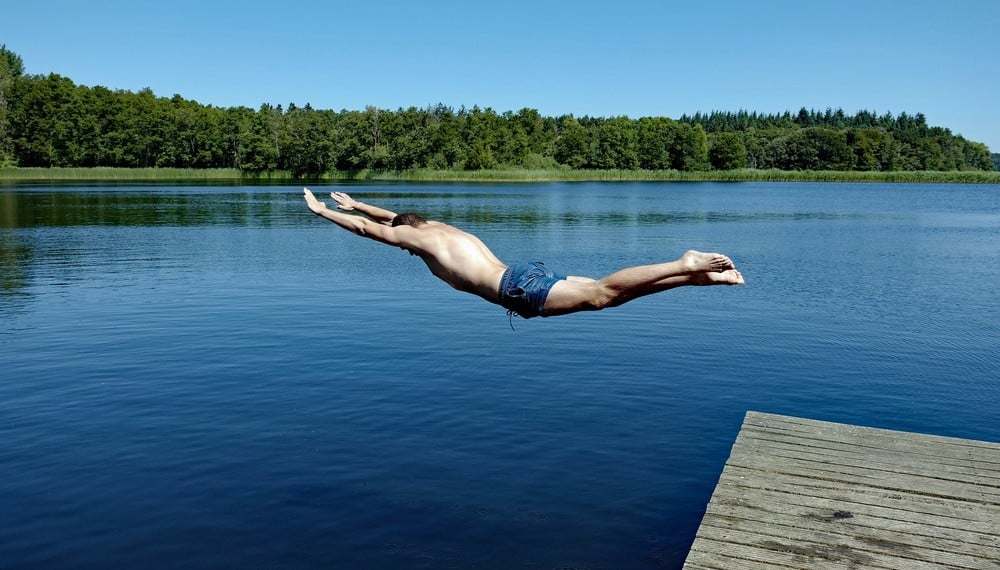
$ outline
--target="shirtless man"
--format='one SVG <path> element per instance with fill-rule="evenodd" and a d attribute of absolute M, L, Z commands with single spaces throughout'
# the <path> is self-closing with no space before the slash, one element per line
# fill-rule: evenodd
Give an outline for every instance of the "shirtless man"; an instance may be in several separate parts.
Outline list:
<path fill-rule="evenodd" d="M 681 286 L 700 285 L 742 285 L 745 281 L 729 258 L 720 254 L 689 251 L 675 261 L 623 269 L 600 279 L 555 274 L 541 263 L 525 263 L 509 266 L 500 261 L 479 238 L 447 224 L 425 220 L 414 213 L 399 214 L 355 200 L 343 192 L 332 192 L 330 196 L 337 202 L 339 210 L 358 212 L 368 217 L 347 214 L 329 209 L 324 202 L 318 201 L 309 189 L 304 189 L 305 201 L 312 212 L 358 235 L 400 248 L 421 258 L 433 274 L 458 290 L 474 294 L 499 305 L 524 318 L 557 316 L 580 311 L 592 311 L 620 305 L 636 298 Z"/>

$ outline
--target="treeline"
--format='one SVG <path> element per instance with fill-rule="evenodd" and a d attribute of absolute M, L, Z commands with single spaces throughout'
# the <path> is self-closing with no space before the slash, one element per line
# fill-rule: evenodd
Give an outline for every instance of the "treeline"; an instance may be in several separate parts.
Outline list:
<path fill-rule="evenodd" d="M 796 114 L 766 115 L 748 112 L 699 114 L 673 119 L 662 117 L 546 117 L 531 109 L 500 113 L 488 108 L 456 109 L 442 105 L 407 109 L 321 110 L 305 105 L 217 108 L 180 97 L 157 97 L 148 89 L 136 92 L 81 86 L 60 75 L 25 75 L 20 56 L 0 47 L 0 165 L 31 167 L 95 167 L 235 168 L 252 173 L 281 170 L 301 176 L 337 171 L 439 169 L 547 168 L 698 171 L 744 169 L 896 171 L 943 170 L 992 170 L 995 165 L 985 144 L 968 141 L 944 128 L 929 126 L 923 114 L 876 115 L 865 110 L 849 116 L 841 110 L 801 110 Z"/>

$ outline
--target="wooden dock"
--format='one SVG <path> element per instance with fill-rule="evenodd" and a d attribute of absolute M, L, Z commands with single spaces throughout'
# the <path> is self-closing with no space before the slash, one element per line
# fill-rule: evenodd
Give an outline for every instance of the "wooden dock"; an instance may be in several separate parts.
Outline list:
<path fill-rule="evenodd" d="M 1000 570 L 1000 444 L 861 427 L 748 412 L 684 566 L 684 570 L 827 569 L 882 569 L 886 570 L 955 569 Z"/>

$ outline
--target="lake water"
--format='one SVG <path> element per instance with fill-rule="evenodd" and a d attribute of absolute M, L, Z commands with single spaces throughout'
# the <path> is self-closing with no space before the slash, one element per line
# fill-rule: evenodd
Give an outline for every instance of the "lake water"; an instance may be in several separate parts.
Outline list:
<path fill-rule="evenodd" d="M 504 310 L 438 282 L 415 256 L 349 234 L 307 212 L 298 186 L 7 186 L 0 194 L 0 566 L 52 568 L 680 568 L 746 410 L 992 441 L 1000 441 L 1000 187 L 993 185 L 581 183 L 522 185 L 353 185 L 337 188 L 395 211 L 416 211 L 475 232 L 505 261 L 539 260 L 569 274 L 599 276 L 625 266 L 672 260 L 689 248 L 725 252 L 748 280 L 745 287 L 680 288 L 597 313 L 510 322 Z"/>

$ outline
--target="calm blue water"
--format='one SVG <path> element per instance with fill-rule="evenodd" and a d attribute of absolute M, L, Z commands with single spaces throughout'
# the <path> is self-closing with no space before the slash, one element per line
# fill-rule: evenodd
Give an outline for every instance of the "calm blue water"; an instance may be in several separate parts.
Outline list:
<path fill-rule="evenodd" d="M 688 248 L 724 252 L 734 259 L 749 283 L 744 287 L 680 288 L 602 312 L 509 323 L 504 310 L 437 282 L 417 258 L 340 230 L 306 211 L 298 187 L 0 187 L 0 566 L 51 568 L 680 568 L 746 410 L 993 441 L 1000 441 L 1000 187 L 951 185 L 634 183 L 511 185 L 354 185 L 347 192 L 395 211 L 417 211 L 477 233 L 504 260 L 541 260 L 569 274 L 599 276 L 621 267 L 674 259 Z"/>

